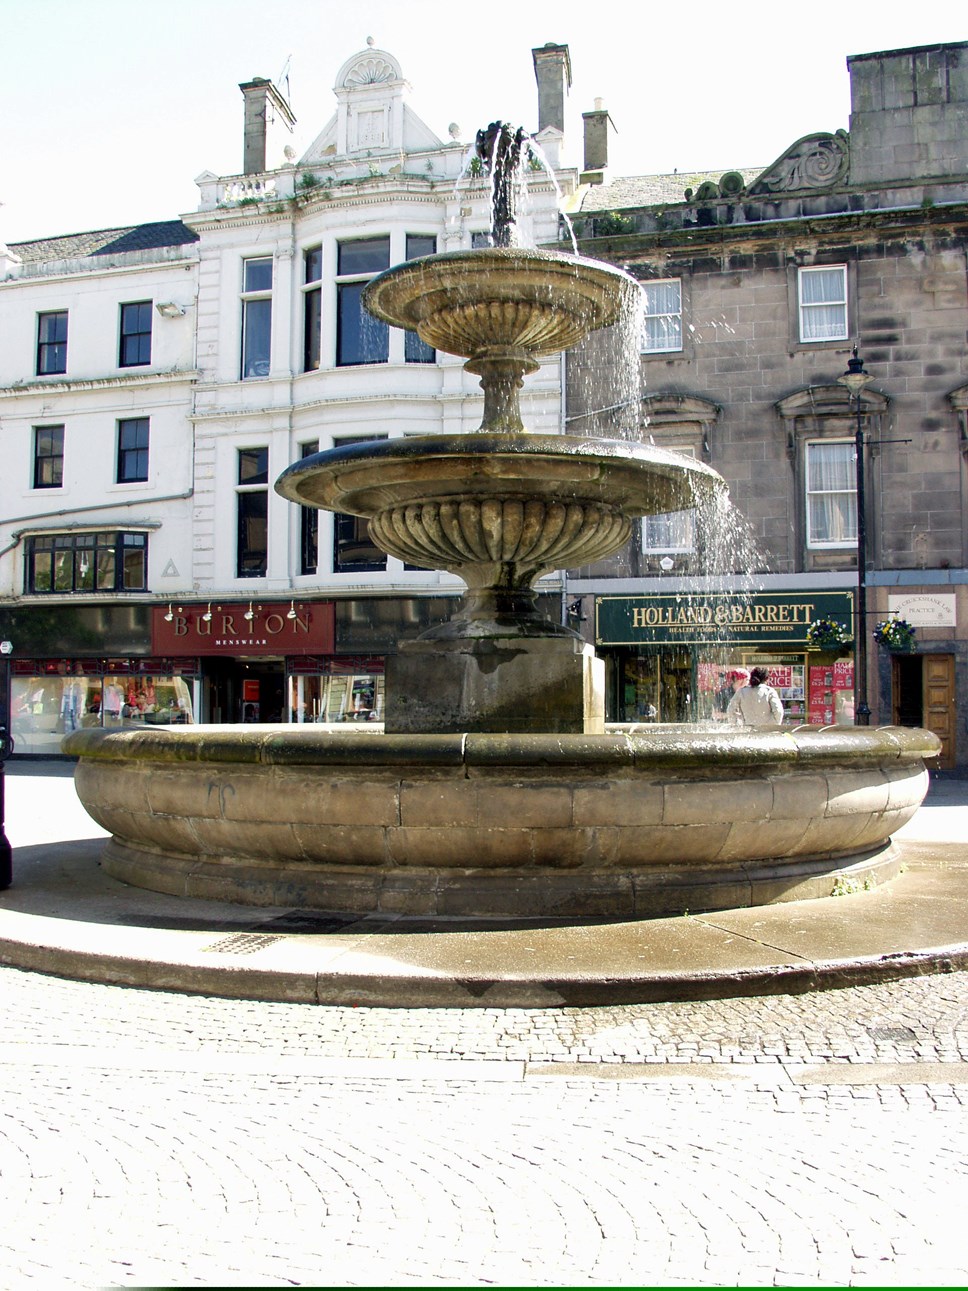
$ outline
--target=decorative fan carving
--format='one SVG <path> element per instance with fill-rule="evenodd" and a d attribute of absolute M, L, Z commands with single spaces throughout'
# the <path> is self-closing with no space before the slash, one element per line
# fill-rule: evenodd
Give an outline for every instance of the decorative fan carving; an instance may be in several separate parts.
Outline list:
<path fill-rule="evenodd" d="M 795 143 L 751 184 L 749 191 L 752 196 L 809 189 L 831 188 L 846 177 L 849 161 L 849 145 L 847 133 L 842 130 L 835 133 L 818 133 L 805 136 Z"/>
<path fill-rule="evenodd" d="M 343 78 L 343 85 L 348 88 L 392 82 L 396 77 L 396 71 L 390 62 L 385 58 L 379 55 L 368 55 L 361 58 L 350 67 Z"/>

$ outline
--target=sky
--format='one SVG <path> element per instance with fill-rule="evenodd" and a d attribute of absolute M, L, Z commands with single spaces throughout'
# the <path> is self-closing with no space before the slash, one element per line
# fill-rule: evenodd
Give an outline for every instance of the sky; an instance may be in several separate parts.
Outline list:
<path fill-rule="evenodd" d="M 445 141 L 452 121 L 469 140 L 480 126 L 498 118 L 537 129 L 537 96 L 530 50 L 549 41 L 569 45 L 573 76 L 565 124 L 580 165 L 583 113 L 603 99 L 616 129 L 609 148 L 612 176 L 765 167 L 803 134 L 849 127 L 848 55 L 968 39 L 968 13 L 963 0 L 937 0 L 924 8 L 907 0 L 816 0 L 807 7 L 780 2 L 756 7 L 711 0 L 656 4 L 654 0 L 534 0 L 498 5 L 426 0 L 0 0 L 0 241 L 12 242 L 175 217 L 198 207 L 197 174 L 238 174 L 242 163 L 242 96 L 237 85 L 258 76 L 276 79 L 289 59 L 290 99 L 297 121 L 292 145 L 302 154 L 334 112 L 333 84 L 341 64 L 372 40 L 397 58 L 411 87 L 411 108 Z"/>

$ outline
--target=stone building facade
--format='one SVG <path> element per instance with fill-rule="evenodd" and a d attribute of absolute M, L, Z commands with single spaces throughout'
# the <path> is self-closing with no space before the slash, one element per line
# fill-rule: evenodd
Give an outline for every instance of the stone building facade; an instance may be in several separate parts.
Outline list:
<path fill-rule="evenodd" d="M 765 662 L 783 683 L 791 716 L 814 722 L 851 721 L 858 649 L 822 652 L 808 648 L 806 617 L 843 620 L 854 637 L 858 580 L 857 444 L 863 444 L 868 693 L 871 721 L 927 725 L 943 738 L 945 766 L 968 765 L 968 422 L 968 44 L 865 54 L 848 60 L 852 105 L 849 131 L 810 134 L 764 170 L 606 182 L 585 188 L 575 220 L 583 253 L 622 264 L 642 282 L 646 315 L 639 349 L 643 396 L 635 409 L 610 410 L 615 338 L 594 339 L 569 356 L 566 420 L 605 431 L 619 428 L 706 460 L 726 478 L 735 505 L 751 527 L 760 556 L 743 544 L 712 578 L 698 578 L 699 541 L 688 515 L 647 522 L 619 561 L 569 575 L 575 608 L 611 665 L 611 717 L 633 721 L 651 706 L 661 719 L 711 715 L 722 668 Z M 684 587 L 698 599 L 752 593 L 751 621 L 716 646 L 696 627 L 669 625 L 669 594 Z M 893 654 L 873 641 L 872 628 L 894 616 L 916 625 L 915 651 Z M 870 379 L 857 400 L 840 381 L 855 345 Z M 658 627 L 643 622 L 650 606 Z"/>

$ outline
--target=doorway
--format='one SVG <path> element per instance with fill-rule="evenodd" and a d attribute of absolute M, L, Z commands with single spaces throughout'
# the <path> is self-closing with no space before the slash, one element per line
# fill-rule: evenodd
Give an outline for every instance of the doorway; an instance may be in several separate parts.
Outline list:
<path fill-rule="evenodd" d="M 692 720 L 693 660 L 688 650 L 667 647 L 644 650 L 619 650 L 611 658 L 611 681 L 607 720 L 622 723 L 634 723 L 650 721 L 681 722 Z"/>
<path fill-rule="evenodd" d="M 892 659 L 892 715 L 894 724 L 902 726 L 920 726 L 933 732 L 941 740 L 942 748 L 937 764 L 940 769 L 952 769 L 956 764 L 955 731 L 956 727 L 955 682 L 955 660 L 952 654 L 928 654 L 924 655 L 895 655 Z"/>
<path fill-rule="evenodd" d="M 283 705 L 285 681 L 283 660 L 262 658 L 244 659 L 207 658 L 202 660 L 202 720 L 214 724 L 261 724 L 284 721 Z"/>

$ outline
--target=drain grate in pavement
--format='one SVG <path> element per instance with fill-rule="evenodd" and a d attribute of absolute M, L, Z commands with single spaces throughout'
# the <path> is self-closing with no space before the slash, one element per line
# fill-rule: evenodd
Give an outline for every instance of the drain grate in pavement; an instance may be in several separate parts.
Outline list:
<path fill-rule="evenodd" d="M 219 954 L 239 954 L 243 955 L 255 953 L 283 939 L 278 935 L 238 932 L 222 938 L 208 946 L 202 948 L 204 952 Z"/>
<path fill-rule="evenodd" d="M 872 1026 L 865 1028 L 872 1039 L 879 1042 L 894 1043 L 912 1042 L 916 1040 L 915 1032 L 909 1028 L 901 1026 Z"/>

